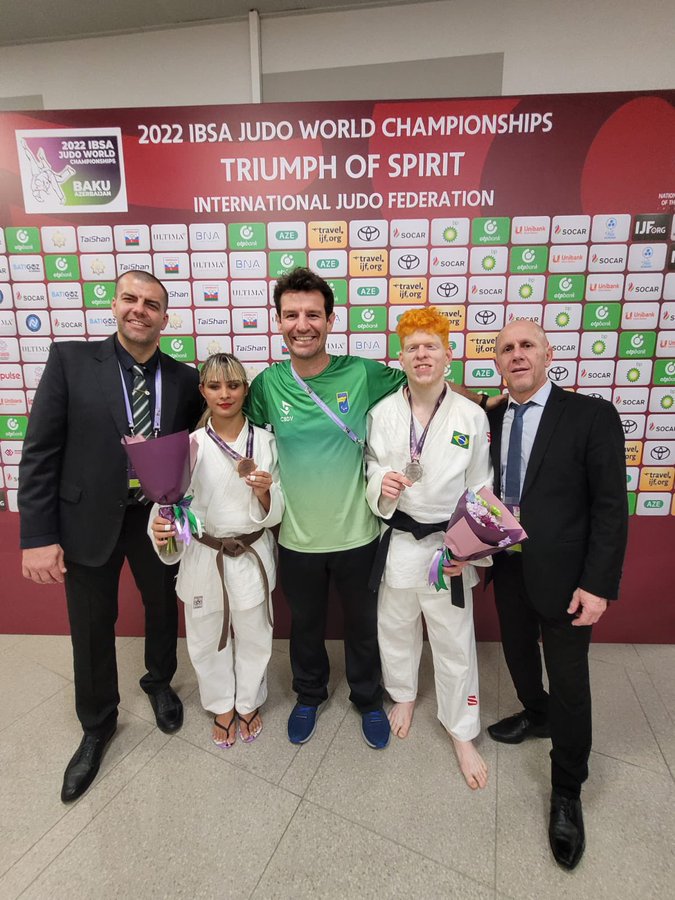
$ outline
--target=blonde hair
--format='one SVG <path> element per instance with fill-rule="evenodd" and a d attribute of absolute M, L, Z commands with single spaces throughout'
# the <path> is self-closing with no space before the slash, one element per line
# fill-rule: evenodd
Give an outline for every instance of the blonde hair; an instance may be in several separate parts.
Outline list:
<path fill-rule="evenodd" d="M 449 319 L 442 315 L 435 306 L 431 306 L 406 311 L 399 319 L 396 329 L 402 347 L 405 339 L 417 331 L 421 331 L 437 335 L 445 347 L 449 343 Z"/>
<path fill-rule="evenodd" d="M 230 354 L 224 353 L 216 353 L 209 356 L 203 364 L 200 371 L 200 386 L 212 380 L 225 381 L 241 381 L 248 392 L 248 379 L 244 367 L 238 358 Z M 201 416 L 197 424 L 197 428 L 204 427 L 211 414 L 208 406 Z"/>

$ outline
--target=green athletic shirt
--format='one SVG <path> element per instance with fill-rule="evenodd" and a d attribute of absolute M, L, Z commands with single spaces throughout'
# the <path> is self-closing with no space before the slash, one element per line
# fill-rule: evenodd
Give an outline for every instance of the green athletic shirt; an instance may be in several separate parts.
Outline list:
<path fill-rule="evenodd" d="M 282 547 L 301 552 L 331 552 L 360 547 L 375 539 L 379 533 L 379 524 L 366 503 L 363 447 L 350 439 L 297 384 L 292 375 L 289 361 L 272 364 L 253 379 L 246 403 L 246 414 L 255 425 L 271 425 L 276 437 L 281 481 L 286 503 L 279 540 Z M 367 413 L 379 400 L 398 389 L 405 380 L 404 374 L 375 360 L 351 356 L 331 356 L 327 368 L 317 376 L 305 379 L 314 392 L 365 442 Z"/>

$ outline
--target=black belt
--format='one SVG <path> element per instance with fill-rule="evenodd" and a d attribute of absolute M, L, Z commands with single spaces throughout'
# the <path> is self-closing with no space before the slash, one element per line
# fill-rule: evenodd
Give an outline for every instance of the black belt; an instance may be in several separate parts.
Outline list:
<path fill-rule="evenodd" d="M 381 537 L 377 550 L 370 577 L 368 586 L 370 590 L 377 592 L 384 573 L 393 529 L 409 533 L 418 541 L 427 536 L 436 532 L 445 532 L 448 525 L 448 520 L 434 523 L 420 523 L 404 512 L 396 510 L 390 518 L 383 523 L 388 527 Z M 465 605 L 462 575 L 450 577 L 451 604 L 464 609 Z"/>

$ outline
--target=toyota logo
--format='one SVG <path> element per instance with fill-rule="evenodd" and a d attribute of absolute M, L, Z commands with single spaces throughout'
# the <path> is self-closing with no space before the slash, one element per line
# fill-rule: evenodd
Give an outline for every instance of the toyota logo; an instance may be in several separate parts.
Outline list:
<path fill-rule="evenodd" d="M 569 374 L 569 370 L 564 366 L 558 365 L 550 368 L 548 372 L 548 376 L 551 381 L 558 382 L 564 380 Z"/>
<path fill-rule="evenodd" d="M 596 392 L 593 392 L 586 395 L 592 398 L 599 399 L 603 399 L 602 395 L 601 394 Z"/>
<path fill-rule="evenodd" d="M 380 230 L 378 227 L 371 225 L 367 225 L 358 229 L 357 233 L 358 239 L 369 242 L 375 241 L 380 235 Z"/>
<path fill-rule="evenodd" d="M 413 254 L 407 254 L 399 257 L 399 265 L 403 268 L 409 271 L 417 267 L 420 263 L 420 258 Z"/>
<path fill-rule="evenodd" d="M 629 435 L 635 432 L 638 428 L 638 424 L 635 420 L 629 419 L 624 419 L 622 422 L 624 433 L 625 435 Z"/>
<path fill-rule="evenodd" d="M 664 459 L 668 456 L 670 452 L 668 448 L 662 445 L 654 447 L 650 450 L 650 456 L 654 459 L 660 461 Z"/>
<path fill-rule="evenodd" d="M 445 298 L 450 298 L 454 296 L 458 293 L 459 289 L 458 285 L 452 282 L 444 282 L 439 284 L 437 288 L 437 293 L 441 296 Z"/>
<path fill-rule="evenodd" d="M 491 324 L 495 321 L 497 317 L 495 312 L 491 310 L 484 309 L 478 311 L 475 316 L 476 321 L 483 325 L 487 325 Z"/>

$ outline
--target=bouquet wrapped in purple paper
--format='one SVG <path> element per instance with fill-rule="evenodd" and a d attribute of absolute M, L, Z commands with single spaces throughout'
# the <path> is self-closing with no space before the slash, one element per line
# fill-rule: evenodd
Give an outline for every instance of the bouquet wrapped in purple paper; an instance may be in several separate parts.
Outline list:
<path fill-rule="evenodd" d="M 467 489 L 461 497 L 453 514 L 449 521 L 444 540 L 444 547 L 435 554 L 429 570 L 428 583 L 438 590 L 447 588 L 442 567 L 452 565 L 453 560 L 466 561 L 481 559 L 518 544 L 527 538 L 527 534 L 515 517 L 489 489 L 485 487 L 476 492 Z"/>
<path fill-rule="evenodd" d="M 122 443 L 140 485 L 140 489 L 146 498 L 160 505 L 159 514 L 175 525 L 177 530 L 176 538 L 186 544 L 190 543 L 192 533 L 201 536 L 202 524 L 189 507 L 192 497 L 186 495 L 191 475 L 191 445 L 189 431 L 183 431 L 149 440 L 142 436 L 122 437 Z M 176 544 L 173 537 L 166 543 L 165 552 L 172 553 L 176 552 Z"/>

